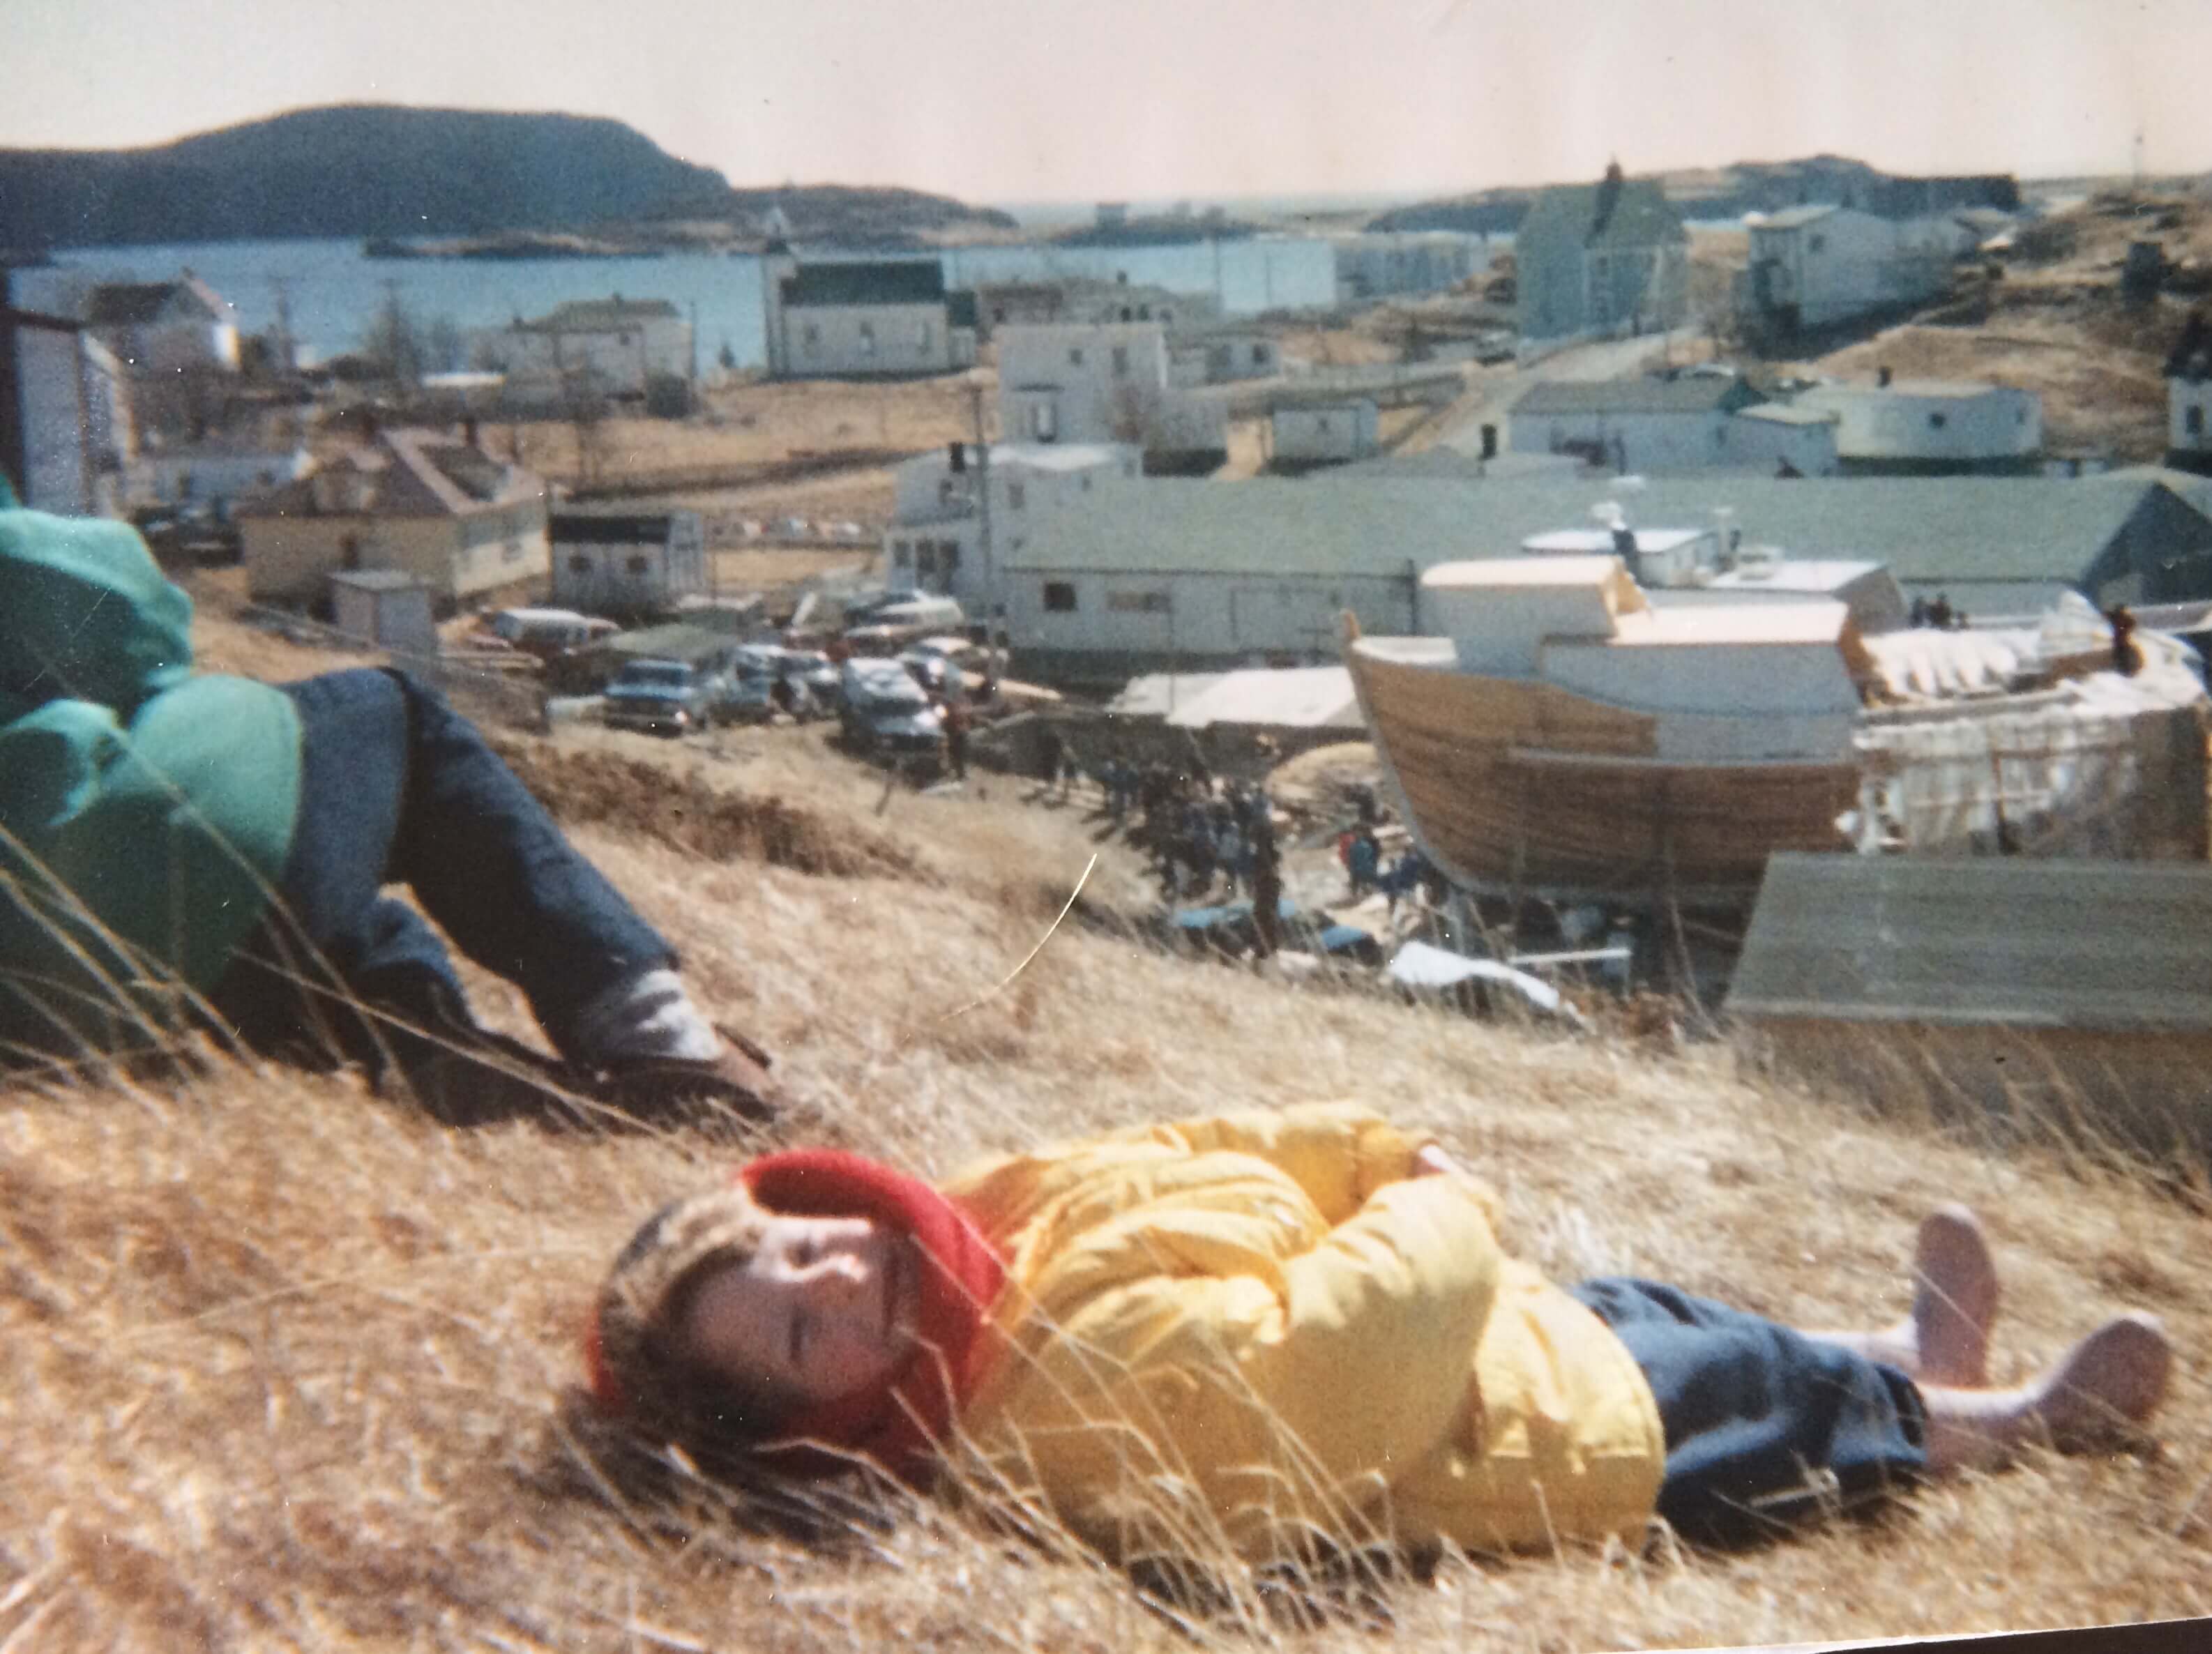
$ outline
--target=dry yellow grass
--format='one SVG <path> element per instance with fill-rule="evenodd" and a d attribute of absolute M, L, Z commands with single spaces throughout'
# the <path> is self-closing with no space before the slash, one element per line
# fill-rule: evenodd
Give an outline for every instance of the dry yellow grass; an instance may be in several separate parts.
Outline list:
<path fill-rule="evenodd" d="M 9 1450 L 0 1464 L 0 1643 L 9 1649 L 276 1648 L 1158 1650 L 1284 1636 L 1316 1649 L 1553 1651 L 1943 1632 L 2202 1614 L 2212 1609 L 2212 1394 L 2185 1363 L 2157 1460 L 2049 1460 L 1929 1492 L 1874 1525 L 1844 1526 L 1750 1557 L 1568 1554 L 1499 1564 L 1453 1560 L 1295 1635 L 1248 1589 L 1190 1625 L 1142 1604 L 1127 1580 L 927 1504 L 806 1535 L 611 1453 L 574 1408 L 579 1325 L 601 1270 L 642 1213 L 757 1146 L 827 1137 L 936 1174 L 981 1151 L 1229 1104 L 1358 1096 L 1446 1138 L 1503 1192 L 1510 1244 L 1560 1275 L 1636 1269 L 1804 1323 L 1895 1315 L 1913 1221 L 1932 1201 L 1963 1198 L 1984 1213 L 2007 1278 L 2001 1359 L 2014 1371 L 2054 1353 L 2106 1299 L 2157 1310 L 2189 1353 L 2212 1346 L 2204 1217 L 2135 1183 L 2037 1149 L 1997 1154 L 1911 1117 L 1882 1118 L 1765 1077 L 1724 1045 L 1666 1054 L 1614 1042 L 1567 1043 L 1154 955 L 1101 927 L 1066 924 L 1010 985 L 1094 851 L 1081 823 L 990 781 L 985 798 L 892 796 L 805 731 L 733 733 L 714 751 L 576 735 L 532 760 L 583 816 L 577 839 L 675 939 L 713 1006 L 781 1050 L 799 1113 L 749 1145 L 697 1134 L 441 1128 L 346 1079 L 220 1061 L 203 1079 L 52 1092 L 0 1080 L 0 1382 Z M 855 853 L 825 862 L 769 836 L 686 838 L 717 798 Z M 1141 900 L 1139 869 L 1109 854 L 1085 893 L 1103 910 Z M 287 672 L 293 659 L 210 625 L 209 657 Z M 665 768 L 671 784 L 610 795 L 604 783 L 631 760 Z M 476 976 L 483 1010 L 508 1028 L 528 1025 L 511 991 Z"/>

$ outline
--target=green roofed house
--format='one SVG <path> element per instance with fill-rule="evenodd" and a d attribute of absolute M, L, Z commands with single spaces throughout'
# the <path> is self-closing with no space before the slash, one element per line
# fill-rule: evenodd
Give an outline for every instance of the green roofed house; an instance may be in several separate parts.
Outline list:
<path fill-rule="evenodd" d="M 1525 341 L 1546 341 L 1587 336 L 1614 337 L 1664 330 L 1680 325 L 1687 315 L 1688 235 L 1681 217 L 1656 179 L 1628 179 L 1616 161 L 1596 185 L 1556 186 L 1540 192 L 1516 232 L 1515 248 L 1520 331 Z"/>
<path fill-rule="evenodd" d="M 802 264 L 783 242 L 772 243 L 762 259 L 763 298 L 768 362 L 771 376 L 782 379 L 914 377 L 952 373 L 973 365 L 976 354 L 977 313 L 973 292 L 948 292 L 940 260 L 933 257 L 830 260 Z"/>

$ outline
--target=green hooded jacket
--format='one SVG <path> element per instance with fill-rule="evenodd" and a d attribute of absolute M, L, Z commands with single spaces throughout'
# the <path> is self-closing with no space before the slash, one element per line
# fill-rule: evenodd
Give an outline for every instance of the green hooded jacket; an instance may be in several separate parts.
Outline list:
<path fill-rule="evenodd" d="M 164 579 L 141 538 L 125 524 L 21 510 L 0 481 L 0 1045 L 60 1049 L 113 1043 L 173 997 L 178 984 L 202 994 L 216 986 L 233 952 L 264 913 L 290 847 L 301 791 L 300 724 L 289 697 L 246 678 L 192 674 L 190 597 Z"/>

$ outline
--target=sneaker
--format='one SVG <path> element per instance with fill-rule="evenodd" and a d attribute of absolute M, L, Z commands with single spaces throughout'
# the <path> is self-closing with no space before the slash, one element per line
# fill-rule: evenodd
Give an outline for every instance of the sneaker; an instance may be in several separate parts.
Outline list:
<path fill-rule="evenodd" d="M 717 1025 L 722 1048 L 714 1059 L 643 1058 L 617 1060 L 605 1067 L 593 1089 L 605 1100 L 634 1116 L 648 1120 L 687 1112 L 703 1105 L 730 1111 L 750 1122 L 764 1122 L 773 1119 L 788 1103 L 781 1087 L 768 1073 L 773 1060 L 763 1047 L 725 1025 Z"/>

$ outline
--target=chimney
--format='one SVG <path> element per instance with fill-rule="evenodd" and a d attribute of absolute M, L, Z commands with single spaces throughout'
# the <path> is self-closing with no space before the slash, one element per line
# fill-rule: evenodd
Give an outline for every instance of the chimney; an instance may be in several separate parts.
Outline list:
<path fill-rule="evenodd" d="M 963 474 L 967 468 L 966 446 L 962 441 L 953 440 L 948 443 L 949 471 L 954 474 Z"/>

